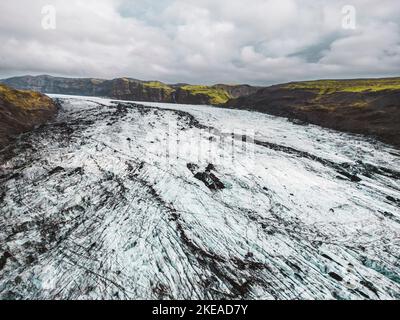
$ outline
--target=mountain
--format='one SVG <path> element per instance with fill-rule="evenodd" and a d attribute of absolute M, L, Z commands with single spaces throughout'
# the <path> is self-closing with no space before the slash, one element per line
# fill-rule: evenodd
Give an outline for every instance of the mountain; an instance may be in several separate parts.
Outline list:
<path fill-rule="evenodd" d="M 91 78 L 78 78 L 80 79 L 55 77 L 45 75 L 40 76 L 27 76 L 17 77 L 1 80 L 0 82 L 17 89 L 32 90 L 44 93 L 107 97 L 116 99 L 155 102 L 191 104 L 207 104 L 218 105 L 223 104 L 231 99 L 254 93 L 261 88 L 247 85 L 222 85 L 208 86 L 181 84 L 170 85 L 157 81 L 145 81 L 129 78 L 121 78 L 110 80 Z"/>
<path fill-rule="evenodd" d="M 301 123 L 310 123 L 333 129 L 374 137 L 384 142 L 400 147 L 400 78 L 384 78 L 379 79 L 333 80 L 327 80 L 296 82 L 268 87 L 247 96 L 229 100 L 224 106 L 235 108 L 245 108 L 278 116 L 286 117 Z"/>
<path fill-rule="evenodd" d="M 323 80 L 287 83 L 263 88 L 246 85 L 233 85 L 219 84 L 211 86 L 183 84 L 168 84 L 158 81 L 143 81 L 131 78 L 121 78 L 110 80 L 91 78 L 63 78 L 44 75 L 42 76 L 27 76 L 5 79 L 0 82 L 17 89 L 32 90 L 45 93 L 105 97 L 122 100 L 190 104 L 207 104 L 241 109 L 245 108 L 278 116 L 286 117 L 300 123 L 309 123 L 337 130 L 370 136 L 400 148 L 400 78 L 340 80 Z"/>
<path fill-rule="evenodd" d="M 45 95 L 31 91 L 23 91 L 15 90 L 0 84 L 0 149 L 10 142 L 13 136 L 31 129 L 38 125 L 42 124 L 53 117 L 57 113 L 57 108 L 53 101 Z"/>

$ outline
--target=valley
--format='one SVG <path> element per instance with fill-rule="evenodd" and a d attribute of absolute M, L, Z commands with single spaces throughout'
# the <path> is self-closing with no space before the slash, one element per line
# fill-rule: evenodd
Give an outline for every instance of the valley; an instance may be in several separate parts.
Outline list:
<path fill-rule="evenodd" d="M 60 109 L 56 118 L 30 132 L 24 134 L 0 152 L 0 299 L 339 299 L 400 299 L 400 183 L 400 155 L 397 149 L 359 135 L 351 135 L 311 125 L 300 125 L 281 118 L 261 113 L 204 106 L 116 101 L 108 99 L 52 95 Z"/>

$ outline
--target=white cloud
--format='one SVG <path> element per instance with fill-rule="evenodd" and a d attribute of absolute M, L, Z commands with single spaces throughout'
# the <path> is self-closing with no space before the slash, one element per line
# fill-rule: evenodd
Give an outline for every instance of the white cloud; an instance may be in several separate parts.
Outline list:
<path fill-rule="evenodd" d="M 400 70 L 400 2 L 396 0 L 351 0 L 357 11 L 357 30 L 343 30 L 341 8 L 349 1 L 307 0 L 197 0 L 84 0 L 16 0 L 0 2 L 0 75 L 31 74 L 47 73 L 67 76 L 114 77 L 127 76 L 144 79 L 157 79 L 169 82 L 213 83 L 217 82 L 265 84 L 284 81 L 317 78 L 397 75 Z M 49 3 L 57 8 L 57 29 L 44 31 L 41 27 L 41 8 Z"/>

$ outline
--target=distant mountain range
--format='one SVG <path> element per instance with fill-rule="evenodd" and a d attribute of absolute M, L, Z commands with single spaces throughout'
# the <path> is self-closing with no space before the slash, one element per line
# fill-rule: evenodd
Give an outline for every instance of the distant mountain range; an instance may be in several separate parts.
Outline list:
<path fill-rule="evenodd" d="M 204 104 L 221 105 L 232 99 L 252 94 L 262 88 L 245 85 L 226 85 L 222 84 L 211 86 L 180 84 L 169 85 L 158 81 L 145 81 L 129 78 L 119 78 L 111 80 L 98 79 L 94 78 L 70 78 L 54 77 L 46 75 L 40 76 L 29 76 L 15 77 L 3 80 L 0 80 L 0 82 L 16 89 L 37 91 L 42 93 L 108 97 L 113 99 L 143 101 L 189 104 Z"/>
<path fill-rule="evenodd" d="M 296 82 L 268 87 L 248 96 L 230 100 L 226 103 L 227 107 L 253 110 L 295 120 L 298 123 L 310 123 L 337 130 L 370 136 L 390 144 L 400 147 L 400 78 L 382 78 L 376 79 L 330 80 Z"/>
<path fill-rule="evenodd" d="M 44 76 L 25 76 L 6 79 L 0 82 L 17 89 L 38 91 L 44 93 L 106 97 L 123 100 L 191 104 L 206 104 L 233 108 L 248 109 L 288 118 L 300 124 L 314 124 L 337 130 L 370 136 L 400 148 L 400 78 L 365 79 L 343 80 L 327 80 L 296 82 L 266 87 L 257 87 L 246 85 L 227 85 L 221 84 L 210 86 L 182 84 L 167 84 L 157 81 L 142 81 L 130 78 L 121 78 L 110 80 L 91 78 L 78 79 Z"/>

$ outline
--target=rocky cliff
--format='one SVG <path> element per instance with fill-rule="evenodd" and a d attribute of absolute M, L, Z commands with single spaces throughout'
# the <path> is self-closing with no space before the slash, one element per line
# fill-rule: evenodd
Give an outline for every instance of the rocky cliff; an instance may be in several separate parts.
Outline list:
<path fill-rule="evenodd" d="M 209 104 L 218 105 L 226 103 L 230 99 L 235 98 L 254 93 L 261 88 L 247 85 L 222 85 L 208 86 L 181 84 L 170 85 L 157 81 L 142 81 L 130 78 L 120 78 L 111 80 L 107 80 L 92 78 L 85 78 L 79 79 L 55 77 L 45 75 L 41 76 L 29 76 L 17 77 L 1 80 L 0 82 L 17 89 L 28 90 L 33 90 L 44 93 L 108 97 L 123 100 L 192 104 Z"/>
<path fill-rule="evenodd" d="M 42 124 L 53 117 L 57 113 L 57 108 L 53 101 L 48 97 L 39 93 L 31 91 L 23 91 L 15 90 L 0 84 L 0 149 L 7 145 L 12 139 L 16 135 L 30 130 L 36 126 Z"/>
<path fill-rule="evenodd" d="M 400 147 L 400 78 L 388 78 L 382 79 L 338 80 L 328 80 L 301 82 L 292 83 L 268 87 L 246 97 L 241 97 L 227 101 L 226 106 L 236 108 L 246 108 L 292 119 L 298 122 L 310 123 L 333 129 L 359 134 L 364 134 L 378 139 L 384 142 Z"/>

